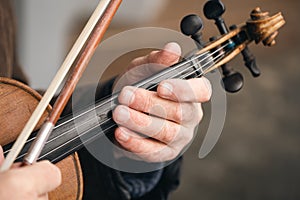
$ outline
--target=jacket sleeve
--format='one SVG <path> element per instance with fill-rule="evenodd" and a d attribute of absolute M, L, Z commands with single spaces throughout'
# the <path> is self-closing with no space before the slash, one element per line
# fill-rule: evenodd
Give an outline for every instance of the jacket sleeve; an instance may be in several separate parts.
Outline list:
<path fill-rule="evenodd" d="M 111 168 L 105 165 L 96 159 L 84 148 L 78 152 L 80 159 L 84 176 L 84 199 L 88 200 L 99 199 L 116 199 L 120 200 L 137 199 L 141 200 L 154 199 L 158 200 L 161 199 L 167 199 L 170 192 L 178 187 L 179 181 L 180 169 L 182 158 L 178 159 L 171 164 L 164 168 L 156 171 L 145 173 L 128 173 L 119 171 Z M 114 80 L 114 78 L 97 89 L 96 98 L 101 98 L 111 94 L 111 90 Z M 103 146 L 102 149 L 113 156 L 111 150 Z M 113 140 L 113 133 L 112 136 L 111 140 Z"/>
<path fill-rule="evenodd" d="M 161 170 L 161 174 L 155 185 L 150 190 L 143 193 L 139 193 L 139 195 L 132 193 L 131 185 L 126 182 L 126 180 L 129 176 L 131 180 L 136 181 L 143 181 L 151 179 L 155 178 L 156 173 L 152 174 L 152 172 L 148 173 L 134 174 L 127 173 L 124 177 L 124 173 L 117 170 L 111 168 L 103 164 L 90 155 L 86 149 L 83 149 L 78 152 L 80 159 L 84 176 L 84 192 L 83 199 L 86 200 L 108 199 L 109 200 L 127 200 L 131 199 L 144 200 L 163 200 L 167 199 L 170 193 L 178 187 L 179 183 L 180 171 L 180 167 L 182 162 L 182 158 L 178 159 L 171 164 Z M 148 176 L 148 179 L 144 178 Z M 136 190 L 140 189 L 135 188 Z"/>

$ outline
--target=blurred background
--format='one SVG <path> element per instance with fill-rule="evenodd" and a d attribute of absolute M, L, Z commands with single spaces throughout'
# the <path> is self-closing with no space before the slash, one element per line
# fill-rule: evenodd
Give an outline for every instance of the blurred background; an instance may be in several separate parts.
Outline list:
<path fill-rule="evenodd" d="M 300 96 L 299 92 L 300 80 L 299 56 L 300 48 L 300 38 L 299 15 L 300 0 L 247 0 L 243 1 L 233 0 L 223 0 L 227 10 L 224 17 L 228 25 L 241 23 L 248 19 L 250 11 L 258 6 L 273 13 L 280 11 L 284 14 L 287 23 L 280 31 L 275 47 L 269 48 L 258 45 L 251 45 L 251 50 L 255 55 L 262 72 L 259 78 L 252 78 L 248 70 L 244 66 L 240 56 L 229 64 L 244 74 L 245 86 L 238 94 L 227 94 L 228 109 L 224 128 L 221 137 L 212 152 L 203 159 L 198 159 L 198 152 L 208 125 L 210 104 L 203 105 L 206 113 L 194 142 L 185 154 L 180 188 L 171 195 L 171 200 L 190 199 L 224 200 L 235 199 L 270 199 L 274 200 L 278 199 L 291 200 L 300 199 L 300 137 L 299 133 L 300 127 Z M 88 1 L 78 0 L 50 1 L 29 0 L 15 2 L 18 17 L 19 37 L 19 52 L 21 63 L 29 76 L 33 88 L 46 88 L 63 60 L 72 43 L 77 36 L 98 1 L 92 0 Z M 193 13 L 199 14 L 204 22 L 203 36 L 206 41 L 209 37 L 219 34 L 212 21 L 205 20 L 202 11 L 205 0 L 124 0 L 122 7 L 106 35 L 107 38 L 117 33 L 134 28 L 148 26 L 169 28 L 179 32 L 179 22 L 185 15 Z M 118 66 L 107 72 L 107 77 L 120 73 L 130 60 L 142 53 L 132 53 L 114 64 Z"/>

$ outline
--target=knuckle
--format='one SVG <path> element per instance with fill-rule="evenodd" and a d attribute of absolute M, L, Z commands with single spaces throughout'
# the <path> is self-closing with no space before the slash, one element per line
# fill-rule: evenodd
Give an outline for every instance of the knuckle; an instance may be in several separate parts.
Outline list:
<path fill-rule="evenodd" d="M 151 98 L 152 97 L 147 95 L 146 99 L 145 97 L 144 107 L 146 112 L 148 112 L 152 109 L 153 105 L 153 99 Z"/>
<path fill-rule="evenodd" d="M 185 135 L 184 139 L 185 138 L 183 143 L 183 147 L 184 147 L 192 141 L 194 137 L 194 134 L 193 130 L 190 131 L 184 134 Z"/>
<path fill-rule="evenodd" d="M 153 151 L 146 155 L 145 156 L 146 160 L 149 162 L 162 162 L 163 160 L 162 156 L 163 152 L 162 151 L 164 150 L 159 149 L 154 151 Z"/>
<path fill-rule="evenodd" d="M 196 123 L 193 123 L 193 125 L 189 127 L 179 126 L 180 128 L 181 129 L 177 131 L 176 138 L 175 137 L 174 142 L 171 146 L 172 146 L 179 149 L 178 151 L 180 151 L 185 147 L 193 140 L 195 131 Z"/>
<path fill-rule="evenodd" d="M 203 111 L 200 104 L 196 103 L 198 104 L 194 104 L 194 112 L 193 117 L 195 125 L 201 122 L 201 121 L 203 117 Z"/>
<path fill-rule="evenodd" d="M 181 103 L 177 108 L 176 106 L 176 111 L 174 115 L 175 121 L 176 121 L 180 124 L 185 123 L 189 123 L 195 121 L 195 118 L 197 121 L 197 107 L 195 107 L 195 103 Z"/>
<path fill-rule="evenodd" d="M 137 108 L 135 109 L 141 110 L 148 109 L 149 106 L 150 108 L 150 104 L 151 100 L 147 94 L 145 90 L 138 88 L 134 91 L 134 96 L 135 96 L 134 100 L 131 103 L 130 107 Z"/>
<path fill-rule="evenodd" d="M 194 117 L 195 113 L 195 107 L 193 103 L 186 103 L 182 106 L 184 106 L 184 120 L 182 121 L 187 122 L 189 122 L 194 120 L 195 116 Z"/>
<path fill-rule="evenodd" d="M 178 154 L 177 153 L 175 150 L 166 145 L 162 148 L 156 149 L 156 151 L 153 151 L 149 154 L 145 156 L 144 156 L 148 162 L 162 162 L 169 161 L 175 159 Z"/>
<path fill-rule="evenodd" d="M 154 61 L 152 60 L 156 58 L 155 57 L 158 55 L 156 54 L 160 51 L 151 51 L 148 55 L 148 61 L 149 63 Z"/>
<path fill-rule="evenodd" d="M 175 121 L 179 123 L 181 123 L 183 120 L 183 112 L 184 114 L 183 109 L 183 104 L 177 104 L 175 107 L 175 109 L 174 116 L 173 116 Z"/>
<path fill-rule="evenodd" d="M 205 90 L 205 92 L 203 92 L 202 97 L 200 101 L 206 102 L 210 100 L 211 96 L 211 92 L 210 94 L 209 90 Z"/>
<path fill-rule="evenodd" d="M 144 106 L 140 109 L 146 112 L 149 112 L 151 109 L 153 104 L 153 100 L 151 95 L 148 94 L 146 90 L 140 90 L 142 89 L 138 90 L 137 91 L 137 96 L 141 97 L 140 98 L 140 101 L 136 103 L 141 103 L 142 106 Z M 140 102 L 144 102 L 142 103 Z"/>
<path fill-rule="evenodd" d="M 179 132 L 178 128 L 179 126 L 174 124 L 164 123 L 166 124 L 163 128 L 161 132 L 159 133 L 160 135 L 161 140 L 168 144 L 172 143 L 175 139 L 176 138 L 177 138 Z"/>
<path fill-rule="evenodd" d="M 145 145 L 143 145 L 143 139 L 131 138 L 126 142 L 126 143 L 124 147 L 130 152 L 134 153 L 135 154 L 142 154 L 148 151 L 149 150 L 145 148 Z"/>
<path fill-rule="evenodd" d="M 170 150 L 169 151 L 168 160 L 173 160 L 179 155 L 179 151 L 175 149 L 171 148 L 169 148 Z"/>
<path fill-rule="evenodd" d="M 178 135 L 177 140 L 178 141 L 176 147 L 176 148 L 181 149 L 177 151 L 180 151 L 188 144 L 192 141 L 194 135 L 192 130 L 191 132 L 190 129 L 186 129 L 182 130 Z"/>

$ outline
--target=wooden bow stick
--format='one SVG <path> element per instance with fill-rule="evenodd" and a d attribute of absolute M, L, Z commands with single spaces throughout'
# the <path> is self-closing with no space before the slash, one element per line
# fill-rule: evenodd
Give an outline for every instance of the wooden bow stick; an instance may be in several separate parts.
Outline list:
<path fill-rule="evenodd" d="M 61 94 L 54 105 L 53 110 L 48 119 L 41 129 L 27 156 L 26 163 L 30 164 L 36 161 L 55 124 L 60 116 L 76 85 L 96 49 L 111 21 L 113 16 L 121 3 L 121 0 L 101 0 L 91 17 L 70 51 L 58 72 L 57 73 L 43 97 L 31 116 L 12 148 L 1 167 L 0 171 L 8 170 L 22 149 L 27 140 L 58 88 L 63 81 L 78 55 L 82 52 L 71 75 L 62 90 Z"/>

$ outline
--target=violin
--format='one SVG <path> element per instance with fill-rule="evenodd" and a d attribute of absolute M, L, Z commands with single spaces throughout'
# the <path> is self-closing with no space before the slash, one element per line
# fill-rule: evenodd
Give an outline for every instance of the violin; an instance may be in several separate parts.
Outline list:
<path fill-rule="evenodd" d="M 155 89 L 160 82 L 164 80 L 176 78 L 185 79 L 200 77 L 218 68 L 222 68 L 224 86 L 227 92 L 236 92 L 240 90 L 243 84 L 243 80 L 242 75 L 225 66 L 228 62 L 240 53 L 243 55 L 246 67 L 250 70 L 254 77 L 260 74 L 255 61 L 254 57 L 249 50 L 248 45 L 253 42 L 257 44 L 262 42 L 266 46 L 273 46 L 279 29 L 286 23 L 281 13 L 270 16 L 267 12 L 262 12 L 259 8 L 255 8 L 251 13 L 251 18 L 246 22 L 238 26 L 233 26 L 228 29 L 224 21 L 221 16 L 225 10 L 223 4 L 219 1 L 208 1 L 204 7 L 204 13 L 207 18 L 215 20 L 217 26 L 221 34 L 219 37 L 215 37 L 209 42 L 205 43 L 201 41 L 201 35 L 198 31 L 202 28 L 201 21 L 196 15 L 190 15 L 183 18 L 181 25 L 182 32 L 194 39 L 199 49 L 190 56 L 171 66 L 145 79 L 133 84 L 133 86 L 150 90 Z M 61 169 L 63 178 L 62 185 L 54 191 L 49 194 L 49 199 L 81 199 L 83 190 L 82 173 L 80 167 L 80 163 L 76 151 L 100 138 L 113 132 L 117 125 L 113 120 L 111 115 L 112 111 L 118 104 L 117 100 L 118 96 L 118 92 L 112 94 L 97 101 L 93 107 L 88 107 L 84 109 L 74 117 L 73 115 L 66 116 L 59 119 L 37 160 L 42 160 L 46 159 L 58 165 Z M 1 108 L 0 113 L 0 143 L 3 147 L 6 156 L 7 155 L 26 122 L 42 97 L 38 93 L 22 83 L 6 78 L 0 78 L 0 104 Z M 19 162 L 23 159 L 37 134 L 37 131 L 51 112 L 51 106 L 48 106 L 31 136 L 27 141 L 17 159 Z M 77 129 L 74 123 L 74 118 L 80 122 L 80 129 Z M 94 119 L 94 111 L 97 119 Z"/>
<path fill-rule="evenodd" d="M 3 147 L 6 156 L 12 146 L 11 142 L 16 140 L 18 136 L 28 119 L 39 102 L 41 98 L 40 94 L 24 84 L 14 80 L 7 78 L 0 77 L 0 98 L 1 96 L 0 105 L 0 128 L 1 126 L 0 135 L 0 142 Z M 73 154 L 66 157 L 61 161 L 56 164 L 60 169 L 62 173 L 63 184 L 53 192 L 49 193 L 49 199 L 81 199 L 83 188 L 83 182 L 80 164 L 77 154 Z M 40 127 L 51 111 L 51 106 L 49 105 L 40 120 L 35 130 L 36 130 Z M 25 147 L 28 151 L 29 144 L 34 140 L 31 137 Z M 27 151 L 23 151 L 21 155 L 25 153 Z M 17 160 L 21 162 L 21 159 Z"/>

